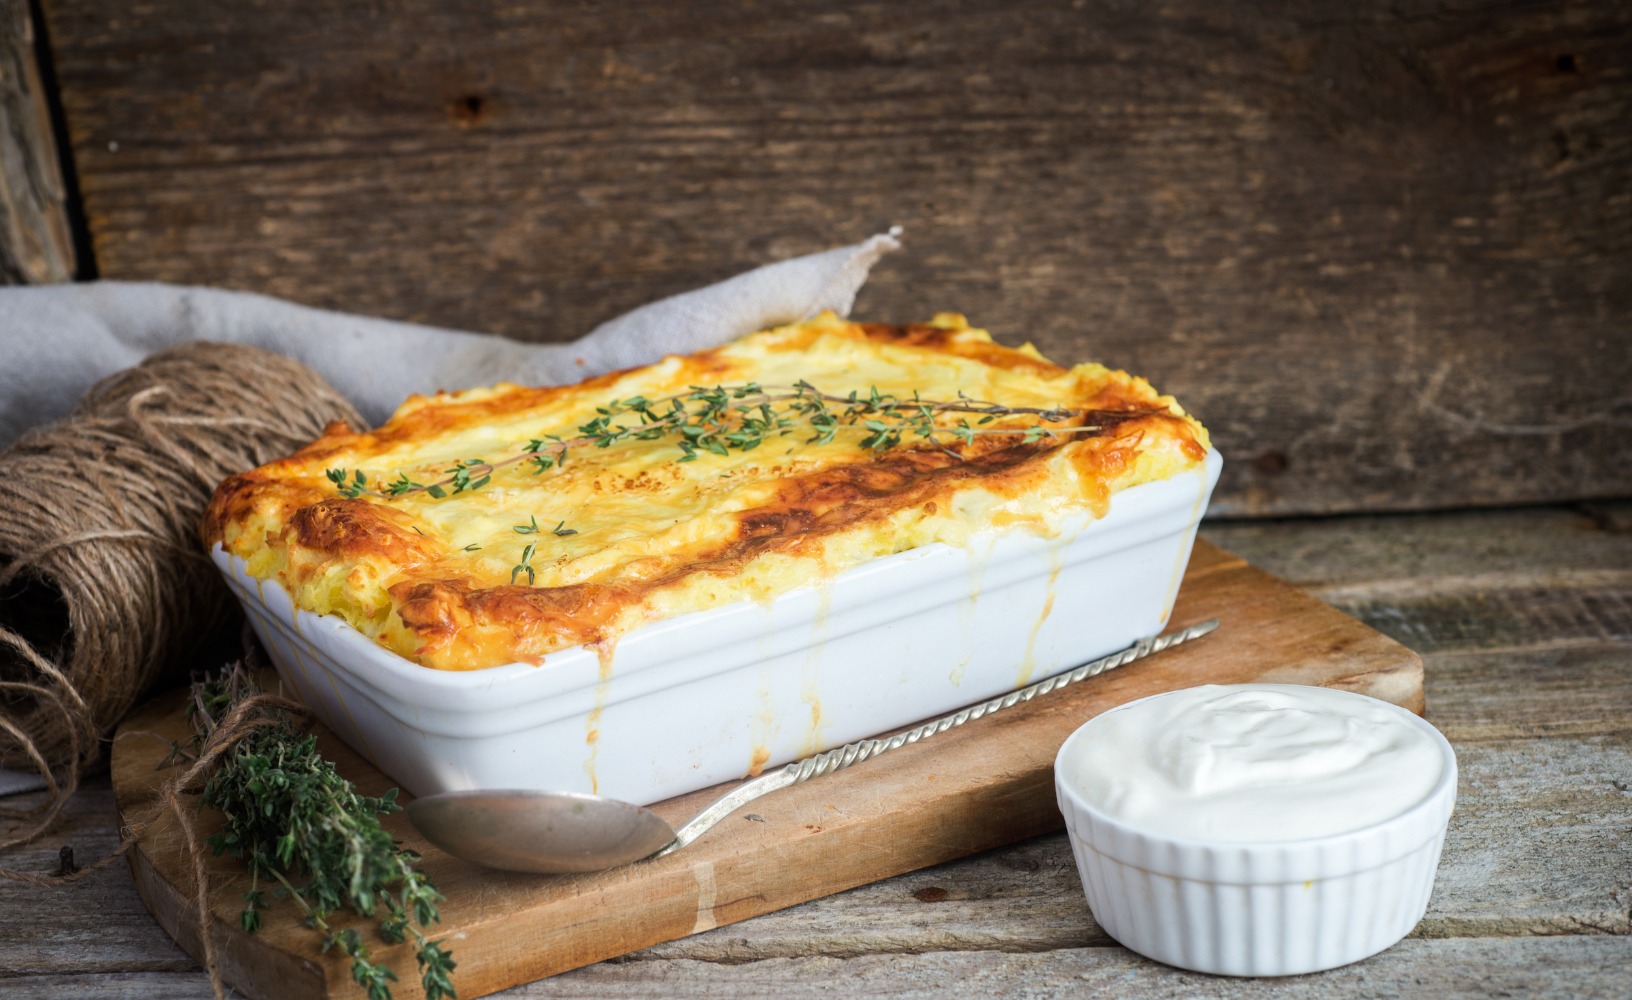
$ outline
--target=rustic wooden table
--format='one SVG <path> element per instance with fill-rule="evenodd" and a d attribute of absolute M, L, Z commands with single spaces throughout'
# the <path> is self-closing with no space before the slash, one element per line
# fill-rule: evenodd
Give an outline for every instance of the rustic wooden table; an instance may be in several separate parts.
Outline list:
<path fill-rule="evenodd" d="M 1064 834 L 1052 835 L 857 889 L 509 991 L 508 997 L 610 996 L 997 995 L 1083 994 L 1103 988 L 1122 996 L 1632 996 L 1632 502 L 1472 512 L 1211 524 L 1204 534 L 1420 651 L 1425 657 L 1428 715 L 1456 746 L 1461 769 L 1459 797 L 1429 913 L 1409 939 L 1378 957 L 1332 972 L 1287 980 L 1239 981 L 1182 973 L 1116 947 L 1094 922 L 1083 900 Z M 52 998 L 210 996 L 208 979 L 148 917 L 123 867 L 62 890 L 0 886 L 0 994 Z M 15 867 L 50 872 L 64 843 L 83 861 L 108 850 L 116 841 L 113 798 L 105 777 L 92 780 L 55 836 L 7 859 Z"/>

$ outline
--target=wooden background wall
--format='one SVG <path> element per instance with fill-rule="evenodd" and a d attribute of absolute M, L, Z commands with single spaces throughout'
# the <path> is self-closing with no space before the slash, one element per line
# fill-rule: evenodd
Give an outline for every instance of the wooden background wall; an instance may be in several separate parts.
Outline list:
<path fill-rule="evenodd" d="M 1444 507 L 1632 494 L 1632 11 L 1626 3 L 1415 2 L 943 2 L 691 4 L 413 0 L 391 3 L 46 0 L 44 11 L 96 267 L 103 277 L 201 283 L 272 293 L 305 303 L 543 340 L 569 338 L 634 305 L 768 261 L 906 226 L 906 249 L 883 263 L 857 305 L 863 318 L 912 319 L 955 308 L 1009 342 L 1031 339 L 1058 361 L 1101 360 L 1148 375 L 1210 424 L 1228 465 L 1214 512 L 1239 515 Z"/>
<path fill-rule="evenodd" d="M 68 193 L 52 128 L 48 85 L 42 77 L 37 30 L 26 0 L 0 0 L 0 285 L 62 282 L 74 277 L 76 262 L 68 211 Z"/>

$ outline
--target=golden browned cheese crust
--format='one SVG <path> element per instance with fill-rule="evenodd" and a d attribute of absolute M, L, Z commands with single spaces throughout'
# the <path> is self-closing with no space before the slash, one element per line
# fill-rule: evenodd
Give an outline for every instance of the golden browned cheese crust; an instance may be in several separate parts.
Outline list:
<path fill-rule="evenodd" d="M 206 514 L 203 537 L 245 560 L 253 577 L 277 580 L 305 610 L 341 616 L 385 647 L 431 668 L 463 670 L 529 660 L 580 644 L 607 644 L 641 624 L 743 600 L 766 600 L 870 559 L 934 542 L 962 545 L 979 532 L 1022 530 L 1051 534 L 1086 511 L 1102 516 L 1113 492 L 1197 468 L 1209 448 L 1206 429 L 1142 380 L 1092 363 L 1065 370 L 1026 347 L 1005 348 L 952 313 L 909 327 L 854 323 L 827 314 L 709 350 L 565 387 L 532 388 L 510 385 L 409 399 L 383 427 L 363 434 L 337 424 L 301 452 L 222 482 Z M 894 448 L 867 447 L 867 414 L 821 442 L 798 420 L 764 435 L 757 447 L 685 457 L 674 434 L 570 447 L 560 463 L 541 470 L 530 455 L 554 456 L 553 439 L 579 440 L 606 407 L 613 427 L 634 426 L 643 419 L 611 403 L 637 396 L 656 402 L 699 388 L 756 383 L 783 399 L 802 380 L 831 398 L 879 392 L 903 400 L 986 400 L 1010 407 L 1074 411 L 1044 424 L 1053 434 L 1022 433 L 1042 418 L 1017 412 L 981 424 L 978 414 L 938 411 L 930 440 L 908 432 Z M 980 432 L 960 437 L 947 432 L 962 420 Z M 463 467 L 474 488 L 448 480 Z M 345 470 L 343 487 L 331 481 L 330 470 Z M 399 484 L 439 484 L 436 492 Z"/>

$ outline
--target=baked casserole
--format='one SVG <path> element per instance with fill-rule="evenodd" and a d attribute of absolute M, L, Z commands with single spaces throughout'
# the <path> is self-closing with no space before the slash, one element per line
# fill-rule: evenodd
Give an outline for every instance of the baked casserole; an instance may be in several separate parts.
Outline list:
<path fill-rule="evenodd" d="M 380 645 L 427 668 L 469 670 L 542 659 L 569 646 L 611 647 L 620 636 L 653 622 L 743 601 L 765 601 L 873 559 L 938 542 L 960 547 L 984 531 L 1024 531 L 1050 536 L 1086 510 L 1100 516 L 1118 491 L 1201 468 L 1210 448 L 1206 429 L 1142 379 L 1095 364 L 1060 368 L 1028 345 L 1011 350 L 953 313 L 916 325 L 863 324 L 825 314 L 808 321 L 757 333 L 719 347 L 563 387 L 533 388 L 509 384 L 408 399 L 381 428 L 361 433 L 337 424 L 299 453 L 222 482 L 205 516 L 204 540 L 243 560 L 251 577 L 276 581 L 301 609 L 341 618 Z"/>

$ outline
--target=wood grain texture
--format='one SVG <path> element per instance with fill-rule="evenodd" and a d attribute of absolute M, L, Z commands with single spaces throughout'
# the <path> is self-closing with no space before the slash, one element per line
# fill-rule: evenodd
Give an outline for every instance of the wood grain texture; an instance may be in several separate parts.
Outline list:
<path fill-rule="evenodd" d="M 845 961 L 807 957 L 724 967 L 686 961 L 605 964 L 515 990 L 513 997 L 632 997 L 706 998 L 727 995 L 822 999 L 843 992 L 929 1000 L 952 995 L 1002 997 L 1110 996 L 1132 998 L 1308 998 L 1397 996 L 1482 999 L 1497 996 L 1580 998 L 1624 998 L 1632 938 L 1577 938 L 1571 939 L 1409 941 L 1364 962 L 1322 974 L 1274 980 L 1242 980 L 1191 973 L 1154 963 L 1119 948 L 1088 948 L 1028 954 L 954 952 L 907 956 L 873 955 Z"/>
<path fill-rule="evenodd" d="M 1561 646 L 1550 639 L 1529 648 L 1488 652 L 1458 651 L 1429 656 L 1434 682 L 1429 686 L 1433 721 L 1460 745 L 1478 743 L 1510 748 L 1520 740 L 1547 738 L 1570 739 L 1603 736 L 1632 741 L 1632 642 Z M 1632 785 L 1631 775 L 1615 779 Z"/>
<path fill-rule="evenodd" d="M 1557 938 L 1514 941 L 1468 940 L 1408 941 L 1365 963 L 1314 976 L 1252 981 L 1205 976 L 1161 966 L 1117 948 L 1081 948 L 1034 955 L 967 951 L 909 956 L 883 954 L 848 960 L 815 956 L 730 966 L 687 960 L 654 960 L 604 964 L 505 992 L 509 998 L 713 998 L 729 996 L 827 999 L 837 994 L 937 999 L 950 995 L 1007 997 L 1112 996 L 1141 1000 L 1259 996 L 1297 1000 L 1326 1000 L 1331 997 L 1432 996 L 1446 1000 L 1483 1000 L 1495 996 L 1617 1000 L 1625 995 L 1627 962 L 1632 961 L 1632 938 Z M 155 974 L 39 976 L 27 984 L 41 995 L 89 1000 L 126 1000 L 131 997 L 162 997 L 168 1000 L 208 1000 L 212 995 L 201 975 Z"/>
<path fill-rule="evenodd" d="M 1379 599 L 1405 603 L 1446 591 L 1579 586 L 1591 575 L 1595 581 L 1632 571 L 1632 502 L 1460 512 L 1432 515 L 1355 516 L 1323 522 L 1278 519 L 1204 523 L 1202 535 L 1282 579 L 1331 600 Z"/>
<path fill-rule="evenodd" d="M 225 285 L 327 306 L 546 340 L 567 338 L 644 301 L 775 259 L 906 224 L 908 249 L 880 267 L 857 307 L 864 317 L 910 319 L 949 307 L 1065 361 L 1097 359 L 1146 374 L 1206 420 L 1229 461 L 1213 510 L 1231 514 L 1418 508 L 1632 494 L 1632 354 L 1623 343 L 1632 287 L 1632 8 L 1615 3 L 1426 2 L 1348 9 L 1317 2 L 1121 4 L 1032 0 L 1006 4 L 766 2 L 695 9 L 647 0 L 622 5 L 413 2 L 340 8 L 313 0 L 236 6 L 169 0 L 111 11 L 96 0 L 57 0 L 49 5 L 67 116 L 102 274 Z"/>
<path fill-rule="evenodd" d="M 1229 683 L 1256 679 L 1328 685 L 1367 693 L 1420 710 L 1422 667 L 1417 655 L 1203 541 L 1191 561 L 1174 613 L 1176 623 L 1221 618 L 1220 631 L 1138 665 L 1015 707 L 858 767 L 769 796 L 677 854 L 592 876 L 541 879 L 480 870 L 447 857 L 395 816 L 392 831 L 425 856 L 424 869 L 446 896 L 442 933 L 455 940 L 461 993 L 480 995 L 1060 828 L 1053 783 L 1053 758 L 1066 737 L 1086 718 L 1135 698 L 1200 682 Z M 358 996 L 341 954 L 321 955 L 287 903 L 268 912 L 262 932 L 247 936 L 235 924 L 245 880 L 237 864 L 226 858 L 212 865 L 212 933 L 227 981 L 250 997 Z M 160 820 L 131 853 L 131 866 L 138 890 L 160 923 L 191 953 L 199 954 L 201 941 L 184 840 L 172 821 Z M 135 712 L 119 729 L 112 764 L 115 791 L 128 822 L 147 812 L 168 740 L 185 735 L 184 691 Z M 383 793 L 389 779 L 332 738 L 322 749 L 368 795 Z M 720 793 L 714 788 L 656 807 L 673 822 L 691 817 Z M 413 978 L 411 947 L 370 943 L 376 960 L 391 963 L 404 981 Z"/>
<path fill-rule="evenodd" d="M 1475 633 L 1473 650 L 1450 648 L 1426 658 L 1428 717 L 1446 730 L 1461 758 L 1464 779 L 1430 910 L 1416 938 L 1348 970 L 1289 980 L 1238 981 L 1194 977 L 1145 962 L 1109 944 L 1082 902 L 1064 837 L 1055 833 L 922 870 L 655 947 L 617 963 L 592 967 L 505 992 L 505 996 L 801 995 L 814 981 L 842 994 L 904 996 L 957 981 L 967 995 L 1050 995 L 1066 990 L 1135 997 L 1421 996 L 1430 988 L 1449 997 L 1492 995 L 1622 997 L 1632 961 L 1632 866 L 1625 833 L 1632 814 L 1631 642 L 1560 646 L 1533 620 L 1525 646 L 1484 652 Z M 1564 508 L 1210 525 L 1207 536 L 1313 588 L 1363 587 L 1406 608 L 1424 596 L 1412 581 L 1528 576 L 1521 588 L 1592 589 L 1592 573 L 1628 564 L 1632 503 L 1587 511 Z M 116 868 L 65 891 L 0 885 L 0 994 L 70 1000 L 86 997 L 204 998 L 208 980 L 145 914 L 127 870 Z M 55 838 L 0 862 L 43 872 L 53 869 L 58 845 L 72 842 L 83 862 L 112 845 L 117 818 L 107 777 L 92 778 Z"/>
<path fill-rule="evenodd" d="M 128 871 L 121 865 L 71 885 L 46 889 L 0 881 L 0 995 L 5 995 L 7 978 L 53 974 L 94 975 L 157 971 L 178 972 L 197 968 L 152 919 L 134 891 Z M 119 824 L 112 790 L 106 775 L 90 777 L 66 806 L 61 819 L 44 838 L 0 856 L 0 866 L 45 877 L 59 871 L 61 847 L 71 847 L 77 864 L 87 864 L 108 856 L 119 843 Z M 4 807 L 36 805 L 44 800 L 44 792 L 4 800 Z"/>
<path fill-rule="evenodd" d="M 1345 519 L 1335 531 L 1300 531 L 1286 523 L 1210 525 L 1203 533 L 1213 541 L 1247 552 L 1254 561 L 1303 584 L 1304 589 L 1422 653 L 1545 647 L 1590 650 L 1632 638 L 1632 504 L 1612 503 L 1574 510 L 1494 511 L 1423 517 L 1382 516 Z M 1632 701 L 1610 703 L 1632 716 Z M 1540 679 L 1516 677 L 1514 681 L 1527 684 Z"/>
<path fill-rule="evenodd" d="M 27 0 L 0 0 L 0 284 L 33 284 L 71 280 L 75 270 L 75 254 L 66 208 L 66 192 L 42 77 L 36 56 L 36 32 Z"/>

